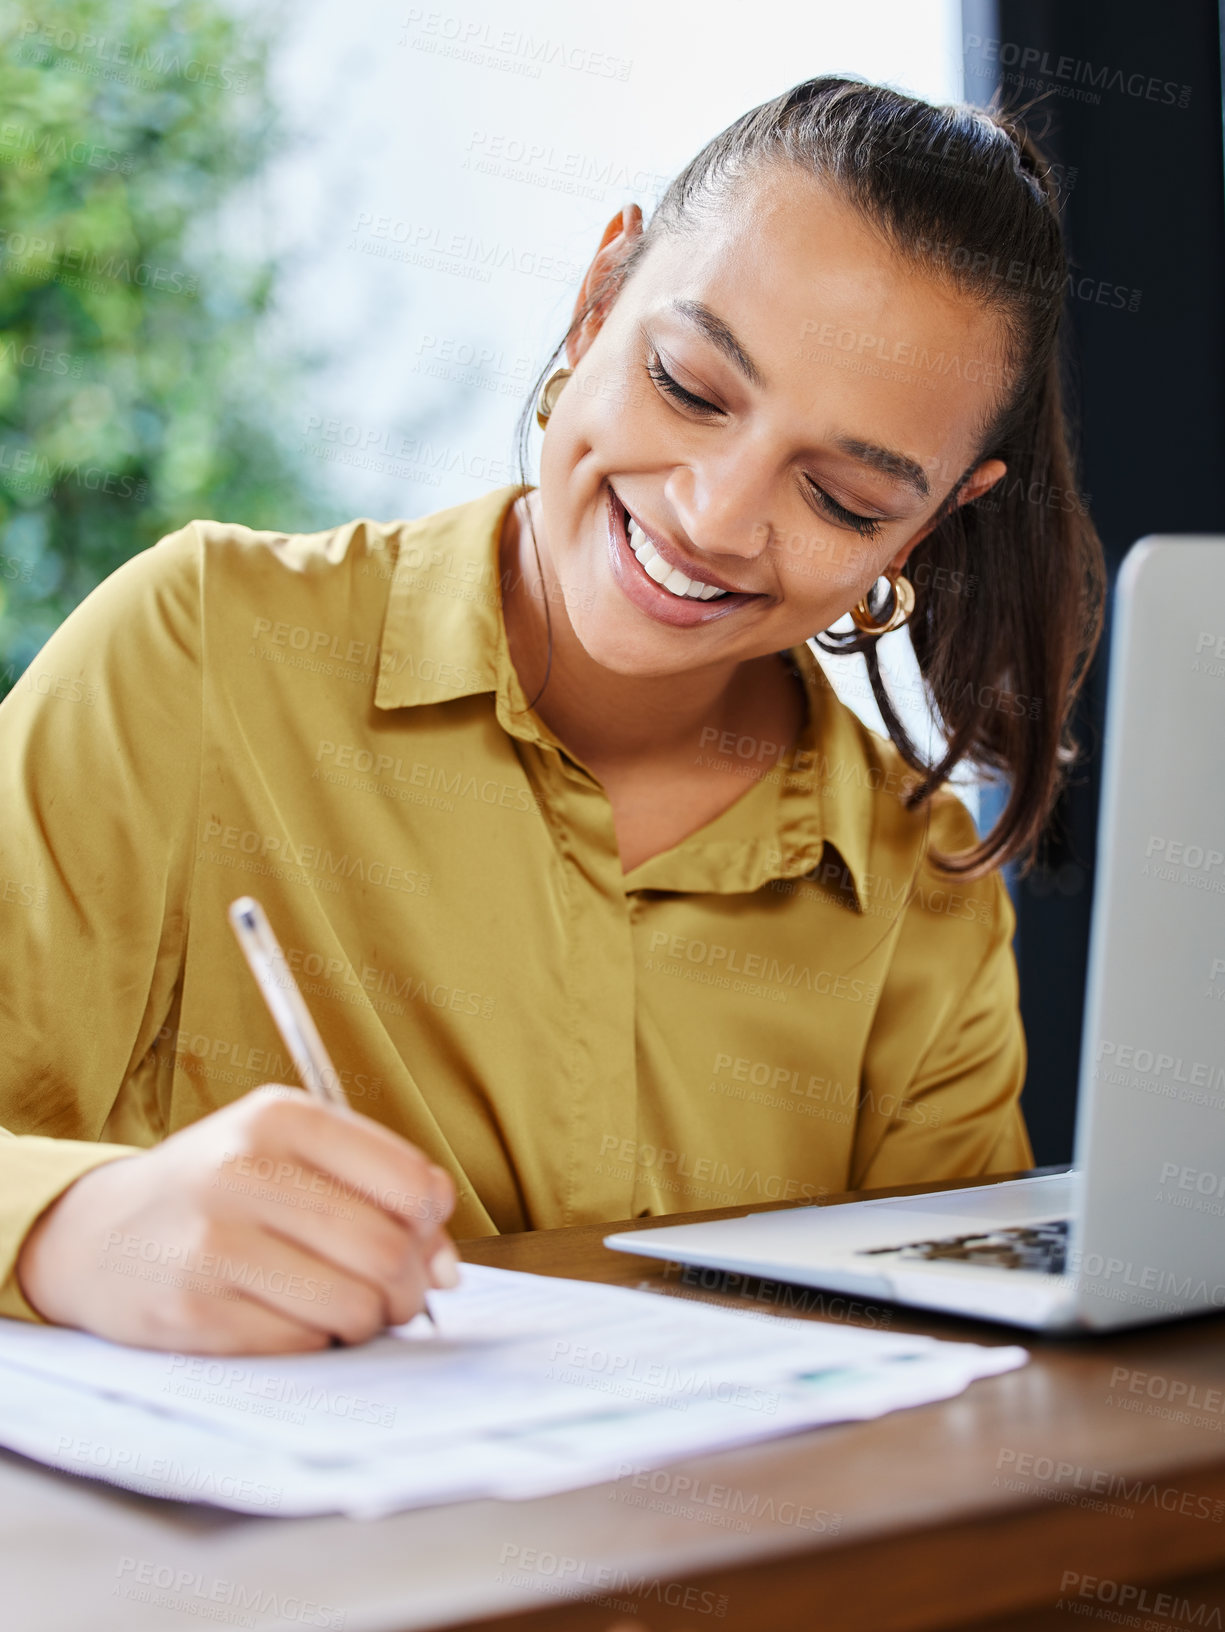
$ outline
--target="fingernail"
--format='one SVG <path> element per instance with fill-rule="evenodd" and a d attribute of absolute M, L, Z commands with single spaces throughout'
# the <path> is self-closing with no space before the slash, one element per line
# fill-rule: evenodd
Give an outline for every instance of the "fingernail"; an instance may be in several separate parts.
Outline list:
<path fill-rule="evenodd" d="M 460 1280 L 458 1266 L 460 1261 L 454 1246 L 449 1242 L 444 1242 L 431 1259 L 429 1266 L 431 1274 L 437 1285 L 444 1288 L 454 1288 L 459 1286 Z"/>
<path fill-rule="evenodd" d="M 454 1193 L 453 1183 L 448 1173 L 442 1168 L 432 1164 L 431 1171 L 433 1178 L 434 1197 L 431 1202 L 431 1214 L 440 1222 L 448 1218 L 451 1208 L 451 1199 Z"/>

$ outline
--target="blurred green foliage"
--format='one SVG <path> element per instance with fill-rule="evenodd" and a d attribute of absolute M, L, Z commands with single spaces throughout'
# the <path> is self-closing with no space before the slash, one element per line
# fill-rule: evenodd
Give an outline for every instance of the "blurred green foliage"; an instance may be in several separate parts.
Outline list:
<path fill-rule="evenodd" d="M 311 366 L 307 357 L 270 357 L 263 319 L 271 307 L 279 269 L 269 258 L 240 254 L 242 210 L 258 219 L 257 178 L 282 141 L 264 81 L 274 17 L 267 9 L 239 18 L 211 0 L 53 0 L 36 7 L 11 5 L 0 20 L 0 695 L 7 691 L 50 633 L 82 597 L 121 562 L 196 516 L 291 530 L 318 525 L 319 494 L 288 436 L 295 371 Z"/>

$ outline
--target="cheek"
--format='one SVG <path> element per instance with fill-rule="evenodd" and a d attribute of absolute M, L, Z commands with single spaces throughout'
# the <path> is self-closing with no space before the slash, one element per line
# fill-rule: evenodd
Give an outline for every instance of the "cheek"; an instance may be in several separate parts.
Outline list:
<path fill-rule="evenodd" d="M 577 374 L 565 386 L 542 443 L 540 466 L 544 497 L 551 486 L 561 492 L 602 479 L 609 471 L 618 468 L 618 461 L 633 441 L 634 410 L 624 390 L 617 390 L 617 382 L 605 373 Z"/>
<path fill-rule="evenodd" d="M 608 522 L 606 477 L 610 467 L 598 445 L 593 446 L 592 428 L 586 421 L 585 408 L 562 417 L 557 412 L 544 439 L 540 459 L 540 507 L 547 549 L 557 576 L 564 584 L 582 585 L 585 596 L 591 593 L 590 575 L 598 569 L 606 545 Z"/>
<path fill-rule="evenodd" d="M 640 463 L 644 452 L 657 444 L 660 425 L 658 393 L 641 368 L 631 337 L 610 324 L 602 330 L 580 362 L 561 399 L 566 411 L 560 428 L 571 451 L 571 462 L 593 453 L 605 471 L 614 469 L 632 459 Z"/>
<path fill-rule="evenodd" d="M 642 434 L 642 409 L 623 391 L 615 392 L 612 376 L 605 374 L 569 382 L 552 417 L 540 451 L 541 507 L 554 555 L 566 553 L 577 534 L 585 536 L 594 522 L 603 538 L 608 477 L 659 469 L 658 439 Z M 656 448 L 656 459 L 647 458 L 647 449 Z"/>
<path fill-rule="evenodd" d="M 789 532 L 780 531 L 775 542 L 779 564 L 779 573 L 788 600 L 798 604 L 828 605 L 832 601 L 850 604 L 877 578 L 876 561 L 882 546 L 831 530 L 801 527 Z"/>

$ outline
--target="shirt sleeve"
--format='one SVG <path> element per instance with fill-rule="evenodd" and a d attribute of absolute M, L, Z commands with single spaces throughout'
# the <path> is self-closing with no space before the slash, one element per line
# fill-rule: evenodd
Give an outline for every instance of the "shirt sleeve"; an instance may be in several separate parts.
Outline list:
<path fill-rule="evenodd" d="M 1019 985 L 1012 945 L 1016 914 L 999 871 L 972 882 L 937 874 L 924 865 L 915 900 L 908 909 L 865 1064 L 850 1177 L 852 1189 L 873 1189 L 1028 1169 L 1035 1164 L 1019 1101 L 1026 1073 L 1026 1046 L 1019 1005 Z M 933 845 L 948 850 L 967 848 L 975 839 L 970 817 L 955 795 L 944 795 L 944 807 L 932 821 Z"/>
<path fill-rule="evenodd" d="M 137 1153 L 141 1144 L 107 1140 L 117 1097 L 151 1049 L 179 982 L 197 814 L 201 728 L 199 524 L 193 523 L 128 561 L 88 596 L 48 641 L 0 707 L 0 1315 L 37 1320 L 17 1283 L 14 1260 L 33 1222 L 74 1180 L 100 1163 Z M 156 1097 L 123 1125 L 159 1137 Z"/>

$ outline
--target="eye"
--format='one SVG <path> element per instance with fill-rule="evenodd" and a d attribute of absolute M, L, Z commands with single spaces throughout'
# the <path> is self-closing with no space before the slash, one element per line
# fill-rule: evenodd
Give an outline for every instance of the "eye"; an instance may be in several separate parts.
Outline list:
<path fill-rule="evenodd" d="M 702 415 L 723 415 L 725 411 L 682 386 L 665 368 L 657 352 L 652 352 L 646 365 L 646 372 L 660 391 L 685 408 Z M 848 527 L 864 538 L 875 538 L 881 530 L 880 520 L 848 510 L 810 478 L 806 478 L 808 488 L 825 515 L 839 524 Z"/>
<path fill-rule="evenodd" d="M 700 413 L 709 414 L 723 414 L 723 410 L 684 388 L 664 367 L 657 353 L 653 353 L 646 366 L 647 373 L 658 388 L 664 393 L 683 406 Z"/>
<path fill-rule="evenodd" d="M 820 507 L 830 519 L 850 528 L 863 537 L 871 539 L 880 534 L 882 523 L 878 518 L 867 517 L 847 509 L 810 478 L 806 478 L 809 489 Z"/>

